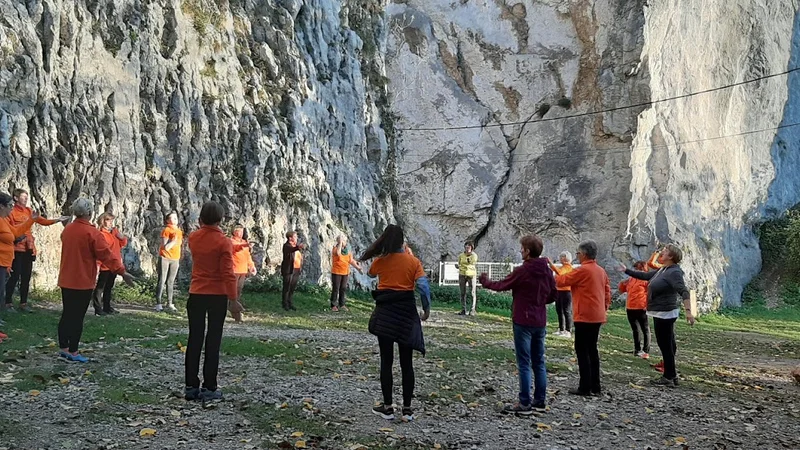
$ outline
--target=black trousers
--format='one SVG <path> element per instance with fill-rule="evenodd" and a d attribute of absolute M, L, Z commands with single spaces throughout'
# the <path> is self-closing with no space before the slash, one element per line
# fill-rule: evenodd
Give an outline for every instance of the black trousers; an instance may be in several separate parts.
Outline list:
<path fill-rule="evenodd" d="M 633 333 L 634 345 L 635 348 L 634 353 L 638 353 L 642 351 L 646 353 L 650 353 L 650 331 L 646 310 L 642 309 L 627 309 L 626 311 L 628 320 Z M 643 346 L 640 340 L 640 330 L 643 337 Z"/>
<path fill-rule="evenodd" d="M 97 284 L 92 295 L 94 309 L 96 313 L 102 311 L 107 312 L 111 312 L 111 302 L 113 289 L 117 275 L 116 273 L 109 271 L 100 271 L 98 277 Z"/>
<path fill-rule="evenodd" d="M 12 265 L 12 272 L 5 287 L 5 304 L 11 304 L 14 291 L 19 282 L 20 304 L 27 304 L 33 267 L 33 262 L 35 258 L 31 250 L 26 252 L 14 252 L 14 259 Z"/>
<path fill-rule="evenodd" d="M 73 353 L 77 352 L 83 329 L 85 315 L 92 297 L 93 289 L 80 290 L 61 288 L 62 298 L 62 314 L 58 326 L 58 331 L 59 347 L 62 349 L 66 348 Z"/>
<path fill-rule="evenodd" d="M 382 392 L 385 405 L 392 405 L 393 401 L 393 379 L 392 368 L 394 359 L 393 355 L 394 345 L 394 341 L 387 338 L 378 337 L 380 356 L 380 379 Z M 413 351 L 411 347 L 398 344 L 401 373 L 402 373 L 403 403 L 403 407 L 410 407 L 415 385 L 415 377 L 413 367 Z"/>
<path fill-rule="evenodd" d="M 330 299 L 330 303 L 331 307 L 338 306 L 345 306 L 346 300 L 346 295 L 348 284 L 348 279 L 349 275 L 332 274 L 332 291 Z"/>
<path fill-rule="evenodd" d="M 556 308 L 560 331 L 566 331 L 571 332 L 573 324 L 572 305 L 572 296 L 571 291 L 557 291 Z"/>
<path fill-rule="evenodd" d="M 598 347 L 599 334 L 601 323 L 594 323 L 574 322 L 574 346 L 579 367 L 580 380 L 578 389 L 582 392 L 601 393 L 600 372 L 600 363 Z"/>
<path fill-rule="evenodd" d="M 203 366 L 203 387 L 212 391 L 217 390 L 219 355 L 225 318 L 227 314 L 227 295 L 190 294 L 187 303 L 187 310 L 189 325 L 189 333 L 185 358 L 185 382 L 188 387 L 200 388 L 199 373 L 200 361 L 205 339 L 205 356 Z M 206 334 L 206 318 L 208 322 L 208 330 Z"/>
<path fill-rule="evenodd" d="M 664 377 L 668 379 L 674 379 L 677 375 L 675 359 L 677 348 L 675 333 L 674 328 L 677 318 L 669 319 L 665 319 L 653 318 L 655 332 L 657 343 L 662 354 L 664 365 Z"/>
<path fill-rule="evenodd" d="M 282 307 L 287 308 L 293 306 L 293 295 L 297 286 L 299 279 L 300 275 L 299 271 L 296 271 L 291 274 L 283 275 L 282 298 Z"/>

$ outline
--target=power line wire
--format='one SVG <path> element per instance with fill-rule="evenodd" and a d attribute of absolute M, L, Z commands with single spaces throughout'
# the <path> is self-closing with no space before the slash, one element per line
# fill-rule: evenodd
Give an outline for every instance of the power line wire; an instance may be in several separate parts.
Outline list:
<path fill-rule="evenodd" d="M 587 154 L 597 153 L 608 154 L 631 153 L 637 150 L 658 149 L 662 149 L 684 145 L 744 136 L 773 131 L 800 126 L 800 122 L 785 124 L 774 127 L 755 130 L 750 130 L 727 135 L 717 136 L 684 141 L 668 144 L 653 145 L 634 147 L 615 147 L 600 149 L 597 148 L 580 151 L 578 154 L 546 153 L 536 156 L 529 155 L 527 158 L 514 157 L 513 161 L 517 163 L 535 161 L 566 161 L 576 159 L 585 159 Z M 405 159 L 402 154 L 400 163 L 423 164 L 430 161 L 437 155 L 432 155 L 427 159 L 414 160 Z M 398 174 L 400 176 L 407 175 L 418 171 L 424 169 L 424 165 L 409 172 Z M 411 153 L 411 155 L 424 155 L 421 153 Z M 457 155 L 450 155 L 450 160 Z"/>
<path fill-rule="evenodd" d="M 751 79 L 722 86 L 670 97 L 640 103 L 597 110 L 555 117 L 537 119 L 502 123 L 500 122 L 483 125 L 446 126 L 432 127 L 402 128 L 397 128 L 397 130 L 410 132 L 421 131 L 439 131 L 462 130 L 490 128 L 508 126 L 522 125 L 534 123 L 554 121 L 595 115 L 635 108 L 640 108 L 675 100 L 682 99 L 732 88 L 790 74 L 800 70 L 800 67 L 795 67 L 782 72 L 762 76 Z"/>

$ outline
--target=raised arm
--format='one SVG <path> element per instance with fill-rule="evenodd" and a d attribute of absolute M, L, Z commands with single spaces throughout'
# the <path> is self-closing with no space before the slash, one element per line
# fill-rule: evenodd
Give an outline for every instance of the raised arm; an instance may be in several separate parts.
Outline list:
<path fill-rule="evenodd" d="M 490 289 L 496 291 L 505 291 L 513 289 L 519 277 L 521 266 L 515 269 L 501 281 L 495 281 L 489 280 L 485 273 L 482 273 L 479 278 L 479 281 L 484 288 Z"/>
<path fill-rule="evenodd" d="M 637 279 L 647 281 L 651 280 L 658 272 L 643 272 L 630 269 L 627 269 L 623 272 L 631 277 Z"/>

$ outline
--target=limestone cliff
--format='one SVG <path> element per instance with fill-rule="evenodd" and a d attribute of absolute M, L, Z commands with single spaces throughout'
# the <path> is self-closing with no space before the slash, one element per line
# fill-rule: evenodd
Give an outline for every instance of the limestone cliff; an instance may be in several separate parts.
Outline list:
<path fill-rule="evenodd" d="M 128 265 L 150 270 L 163 214 L 174 208 L 190 229 L 195 226 L 202 201 L 218 199 L 229 211 L 229 224 L 242 220 L 259 246 L 255 253 L 260 266 L 278 264 L 285 230 L 296 227 L 312 246 L 305 273 L 312 279 L 325 279 L 334 236 L 343 230 L 363 245 L 393 217 L 391 176 L 386 171 L 389 149 L 381 124 L 387 100 L 382 78 L 385 31 L 380 2 L 320 0 L 30 0 L 0 0 L 0 177 L 3 187 L 29 187 L 35 207 L 45 214 L 60 215 L 79 194 L 90 195 L 100 209 L 111 209 L 122 217 L 122 229 L 135 238 L 124 254 Z M 43 251 L 36 268 L 38 283 L 52 284 L 58 256 L 58 226 L 36 231 Z"/>

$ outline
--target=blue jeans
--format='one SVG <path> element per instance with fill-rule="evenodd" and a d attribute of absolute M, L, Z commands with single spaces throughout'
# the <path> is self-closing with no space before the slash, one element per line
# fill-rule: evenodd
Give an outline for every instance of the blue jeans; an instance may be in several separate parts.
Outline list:
<path fill-rule="evenodd" d="M 546 327 L 530 327 L 514 324 L 513 329 L 515 350 L 519 375 L 520 388 L 519 399 L 521 404 L 527 406 L 533 404 L 539 405 L 545 403 L 546 398 L 547 376 L 545 364 L 545 345 Z M 534 391 L 533 402 L 531 396 L 532 375 L 533 377 Z"/>

